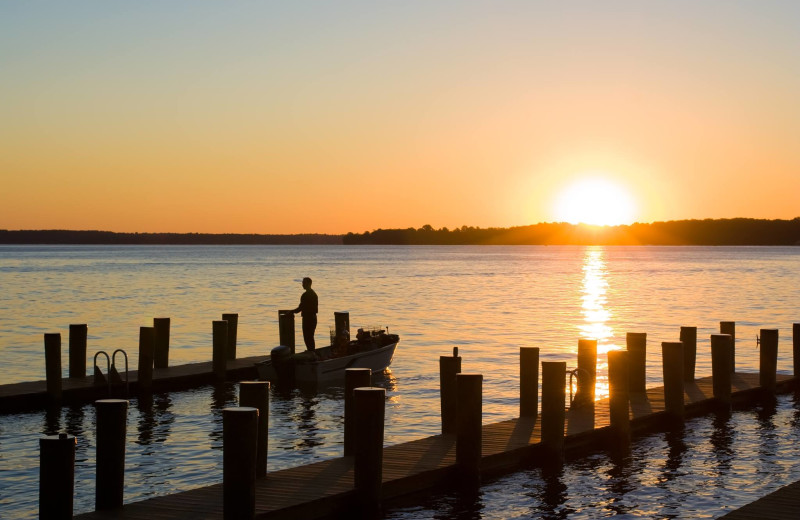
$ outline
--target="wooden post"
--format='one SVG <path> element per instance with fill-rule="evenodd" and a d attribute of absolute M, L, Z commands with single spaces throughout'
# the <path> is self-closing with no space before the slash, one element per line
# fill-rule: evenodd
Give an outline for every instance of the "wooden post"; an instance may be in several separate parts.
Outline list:
<path fill-rule="evenodd" d="M 140 327 L 137 381 L 138 387 L 140 393 L 152 393 L 155 338 L 155 327 Z"/>
<path fill-rule="evenodd" d="M 683 373 L 684 381 L 693 382 L 695 378 L 696 356 L 697 334 L 697 327 L 682 326 L 680 329 L 680 340 L 683 344 L 684 368 Z"/>
<path fill-rule="evenodd" d="M 154 355 L 154 368 L 167 368 L 169 365 L 170 328 L 170 318 L 166 317 L 154 318 L 153 325 L 155 332 Z"/>
<path fill-rule="evenodd" d="M 255 494 L 256 460 L 259 414 L 258 409 L 250 407 L 223 408 L 223 519 L 228 520 L 241 520 L 254 518 L 255 512 Z"/>
<path fill-rule="evenodd" d="M 86 378 L 87 345 L 88 327 L 86 324 L 71 324 L 69 327 L 69 378 Z"/>
<path fill-rule="evenodd" d="M 75 454 L 77 441 L 76 437 L 63 433 L 53 436 L 49 436 L 39 439 L 40 453 L 39 513 L 39 518 L 43 520 L 51 520 L 72 519 L 73 513 Z"/>
<path fill-rule="evenodd" d="M 534 417 L 538 415 L 538 390 L 539 368 L 539 347 L 520 347 L 520 417 Z"/>
<path fill-rule="evenodd" d="M 574 406 L 590 404 L 594 403 L 596 380 L 597 348 L 597 341 L 588 339 L 579 339 L 578 343 L 577 366 L 578 370 L 577 387 L 574 403 Z"/>
<path fill-rule="evenodd" d="M 608 367 L 609 389 L 610 425 L 616 439 L 625 445 L 630 444 L 631 437 L 630 428 L 629 399 L 629 367 L 630 351 L 612 350 L 608 352 Z"/>
<path fill-rule="evenodd" d="M 793 323 L 793 374 L 795 378 L 800 378 L 800 323 Z"/>
<path fill-rule="evenodd" d="M 51 401 L 60 402 L 62 397 L 61 348 L 61 333 L 45 333 L 44 338 L 46 378 L 46 387 L 47 393 Z"/>
<path fill-rule="evenodd" d="M 629 382 L 629 392 L 633 392 L 642 393 L 646 391 L 646 333 L 634 333 L 630 332 L 626 334 L 626 347 L 629 354 L 628 360 Z"/>
<path fill-rule="evenodd" d="M 371 369 L 367 368 L 347 368 L 345 372 L 344 420 L 344 455 L 349 456 L 353 455 L 355 448 L 355 430 L 357 418 L 355 414 L 354 396 L 353 392 L 356 388 L 371 387 Z"/>
<path fill-rule="evenodd" d="M 295 354 L 295 316 L 293 310 L 279 310 L 279 341 L 280 345 L 284 345 L 290 347 L 292 354 Z"/>
<path fill-rule="evenodd" d="M 731 321 L 721 321 L 720 324 L 720 334 L 726 334 L 730 335 L 731 339 L 731 347 L 732 345 L 730 367 L 731 373 L 735 373 L 735 351 L 736 347 L 735 340 L 735 322 Z"/>
<path fill-rule="evenodd" d="M 566 379 L 566 362 L 542 362 L 541 442 L 547 453 L 547 457 L 554 461 L 559 462 L 563 460 L 565 416 Z"/>
<path fill-rule="evenodd" d="M 123 503 L 126 428 L 128 407 L 128 401 L 119 399 L 108 399 L 95 401 L 96 415 L 96 485 L 95 506 L 97 510 L 113 509 L 122 507 Z"/>
<path fill-rule="evenodd" d="M 763 391 L 768 395 L 774 395 L 776 390 L 776 377 L 779 333 L 778 329 L 760 329 L 760 355 L 759 384 Z"/>
<path fill-rule="evenodd" d="M 238 313 L 227 313 L 222 315 L 222 320 L 223 320 L 228 322 L 227 335 L 227 339 L 226 358 L 229 360 L 235 360 L 236 358 L 237 339 L 238 321 Z"/>
<path fill-rule="evenodd" d="M 269 419 L 269 395 L 270 383 L 267 381 L 242 381 L 239 386 L 240 390 L 239 401 L 240 407 L 245 407 L 256 408 L 258 411 L 258 423 L 256 457 L 256 478 L 265 477 L 267 473 L 268 447 Z"/>
<path fill-rule="evenodd" d="M 717 401 L 720 408 L 730 410 L 731 404 L 731 381 L 732 371 L 730 370 L 732 343 L 732 338 L 727 334 L 711 334 L 711 341 L 712 371 L 712 384 L 714 397 Z"/>
<path fill-rule="evenodd" d="M 362 387 L 353 390 L 356 419 L 354 461 L 354 486 L 357 493 L 362 511 L 369 514 L 379 510 L 381 493 L 385 405 L 385 392 L 384 388 Z"/>
<path fill-rule="evenodd" d="M 480 466 L 482 451 L 482 384 L 483 376 L 479 374 L 470 374 L 458 373 L 456 377 L 457 403 L 456 465 L 461 483 L 473 486 L 480 483 Z"/>
<path fill-rule="evenodd" d="M 663 371 L 664 385 L 665 411 L 673 420 L 684 421 L 684 389 L 683 366 L 683 344 L 680 342 L 662 342 Z"/>
<path fill-rule="evenodd" d="M 461 372 L 461 358 L 458 354 L 458 348 L 454 347 L 453 352 L 453 356 L 440 356 L 439 364 L 440 366 L 440 399 L 442 426 L 442 434 L 451 434 L 456 433 L 457 427 L 456 415 L 457 411 L 456 375 Z"/>
<path fill-rule="evenodd" d="M 212 321 L 212 364 L 215 377 L 218 381 L 224 381 L 226 377 L 227 344 L 228 330 L 228 322 L 223 320 Z"/>

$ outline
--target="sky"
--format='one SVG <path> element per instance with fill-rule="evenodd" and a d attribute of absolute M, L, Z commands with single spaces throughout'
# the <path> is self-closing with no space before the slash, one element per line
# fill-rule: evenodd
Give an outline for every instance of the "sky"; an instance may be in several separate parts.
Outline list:
<path fill-rule="evenodd" d="M 225 2 L 196 0 L 163 2 L 9 1 L 0 2 L 0 229 L 97 229 L 123 232 L 340 233 L 406 227 L 514 226 L 574 219 L 599 224 L 738 217 L 789 219 L 800 216 L 800 4 L 794 1 L 451 1 Z"/>

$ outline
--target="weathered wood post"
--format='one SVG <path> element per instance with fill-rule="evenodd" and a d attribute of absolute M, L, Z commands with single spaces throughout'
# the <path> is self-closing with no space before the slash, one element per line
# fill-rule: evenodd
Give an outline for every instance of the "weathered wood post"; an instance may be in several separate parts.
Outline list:
<path fill-rule="evenodd" d="M 295 354 L 295 316 L 293 310 L 278 310 L 279 324 L 279 344 L 290 347 L 292 354 Z"/>
<path fill-rule="evenodd" d="M 610 350 L 608 356 L 609 400 L 611 429 L 616 440 L 624 445 L 630 444 L 631 437 L 630 428 L 629 401 L 629 366 L 630 352 L 621 350 Z"/>
<path fill-rule="evenodd" d="M 251 407 L 234 407 L 223 409 L 223 519 L 230 520 L 252 519 L 255 514 L 255 494 L 256 460 L 258 429 L 258 409 Z"/>
<path fill-rule="evenodd" d="M 61 333 L 45 333 L 44 338 L 46 378 L 46 391 L 51 401 L 60 402 L 62 395 L 61 351 Z"/>
<path fill-rule="evenodd" d="M 735 351 L 736 347 L 735 338 L 735 321 L 721 321 L 720 324 L 720 334 L 726 334 L 730 335 L 731 339 L 731 344 L 732 348 L 731 353 L 731 358 L 730 369 L 732 373 L 735 373 Z"/>
<path fill-rule="evenodd" d="M 636 333 L 630 332 L 626 334 L 626 347 L 629 354 L 628 360 L 629 380 L 629 392 L 633 392 L 642 393 L 646 391 L 646 333 Z"/>
<path fill-rule="evenodd" d="M 680 342 L 662 342 L 663 371 L 664 385 L 665 410 L 668 416 L 674 421 L 678 421 L 682 423 L 684 419 L 684 389 L 683 366 L 683 344 Z"/>
<path fill-rule="evenodd" d="M 479 374 L 472 374 L 458 373 L 456 377 L 457 404 L 456 464 L 461 484 L 473 486 L 480 484 L 480 465 L 482 453 L 482 386 L 483 376 Z"/>
<path fill-rule="evenodd" d="M 96 485 L 95 506 L 97 510 L 113 509 L 122 507 L 123 501 L 125 458 L 125 444 L 127 424 L 128 401 L 119 399 L 107 399 L 95 401 L 96 417 Z"/>
<path fill-rule="evenodd" d="M 793 374 L 795 378 L 800 378 L 800 323 L 793 323 Z"/>
<path fill-rule="evenodd" d="M 154 363 L 154 368 L 167 368 L 169 364 L 170 330 L 170 317 L 153 318 L 153 325 L 155 333 L 154 354 L 153 353 Z"/>
<path fill-rule="evenodd" d="M 596 380 L 597 350 L 597 341 L 589 339 L 579 339 L 578 343 L 577 366 L 578 370 L 577 389 L 574 401 L 574 406 L 594 404 Z"/>
<path fill-rule="evenodd" d="M 542 362 L 542 392 L 541 415 L 541 443 L 546 451 L 545 457 L 551 462 L 559 463 L 563 461 L 565 414 L 566 380 L 566 362 Z"/>
<path fill-rule="evenodd" d="M 520 347 L 520 417 L 535 417 L 538 413 L 538 390 L 539 368 L 539 347 Z"/>
<path fill-rule="evenodd" d="M 355 448 L 355 432 L 357 417 L 355 413 L 354 395 L 353 392 L 356 388 L 371 387 L 371 369 L 367 368 L 347 368 L 345 372 L 344 420 L 344 455 L 349 456 L 353 455 Z"/>
<path fill-rule="evenodd" d="M 138 387 L 140 393 L 148 393 L 152 392 L 153 382 L 154 349 L 155 347 L 155 327 L 140 327 L 137 381 Z"/>
<path fill-rule="evenodd" d="M 267 381 L 241 381 L 239 387 L 240 391 L 239 398 L 239 403 L 240 407 L 245 407 L 256 408 L 258 411 L 258 423 L 256 457 L 256 478 L 265 477 L 267 473 L 268 445 L 269 429 L 269 395 L 270 383 Z"/>
<path fill-rule="evenodd" d="M 778 329 L 760 329 L 760 352 L 759 375 L 759 384 L 763 392 L 769 395 L 774 395 L 776 390 L 776 379 L 779 333 Z"/>
<path fill-rule="evenodd" d="M 68 341 L 69 347 L 69 378 L 86 378 L 87 347 L 88 328 L 87 324 L 69 324 L 69 337 Z"/>
<path fill-rule="evenodd" d="M 457 411 L 456 375 L 461 372 L 461 358 L 458 354 L 458 347 L 453 347 L 453 356 L 440 356 L 439 364 L 440 368 L 440 394 L 442 426 L 442 433 L 447 434 L 456 433 L 457 427 L 456 417 Z"/>
<path fill-rule="evenodd" d="M 224 381 L 226 377 L 227 345 L 228 331 L 228 322 L 223 320 L 212 321 L 212 364 L 215 377 L 218 381 Z"/>
<path fill-rule="evenodd" d="M 353 389 L 356 419 L 354 461 L 354 485 L 362 512 L 373 513 L 379 510 L 381 496 L 385 403 L 385 392 L 384 388 L 366 387 Z"/>
<path fill-rule="evenodd" d="M 236 357 L 238 322 L 239 313 L 227 313 L 222 315 L 222 320 L 228 322 L 227 333 L 227 339 L 226 358 L 230 360 L 235 360 Z"/>
<path fill-rule="evenodd" d="M 63 433 L 57 435 L 44 437 L 39 439 L 40 453 L 39 513 L 39 518 L 43 520 L 51 520 L 72 519 L 73 513 L 75 454 L 77 441 L 76 437 Z"/>
<path fill-rule="evenodd" d="M 697 327 L 682 326 L 680 329 L 680 340 L 683 344 L 684 369 L 683 371 L 684 381 L 693 382 L 695 378 L 696 359 L 697 339 Z"/>
<path fill-rule="evenodd" d="M 732 358 L 730 353 L 732 349 L 732 338 L 727 334 L 711 334 L 711 344 L 712 368 L 712 382 L 713 394 L 719 408 L 723 410 L 730 410 L 732 401 L 731 397 L 732 393 L 731 385 L 732 381 L 732 373 L 730 366 Z"/>

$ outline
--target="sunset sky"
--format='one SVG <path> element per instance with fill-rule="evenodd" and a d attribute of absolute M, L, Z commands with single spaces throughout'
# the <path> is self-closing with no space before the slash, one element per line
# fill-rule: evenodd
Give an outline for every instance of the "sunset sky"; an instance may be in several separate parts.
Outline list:
<path fill-rule="evenodd" d="M 0 229 L 95 229 L 132 232 L 337 233 L 397 227 L 511 226 L 574 219 L 603 221 L 601 213 L 628 208 L 619 218 L 626 222 L 726 217 L 793 218 L 800 214 L 800 1 L 732 1 L 482 2 L 454 1 L 227 2 L 189 1 L 152 2 L 10 1 L 0 2 Z M 576 195 L 576 181 L 595 182 Z"/>

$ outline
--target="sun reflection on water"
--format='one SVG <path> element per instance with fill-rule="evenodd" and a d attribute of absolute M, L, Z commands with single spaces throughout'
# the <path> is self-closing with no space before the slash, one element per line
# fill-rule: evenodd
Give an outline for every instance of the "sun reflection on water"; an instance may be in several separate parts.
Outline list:
<path fill-rule="evenodd" d="M 607 303 L 606 293 L 608 288 L 606 257 L 604 247 L 588 247 L 585 253 L 583 263 L 582 308 L 584 319 L 583 323 L 579 326 L 582 338 L 597 340 L 597 377 L 595 391 L 595 399 L 601 399 L 609 396 L 607 373 L 607 351 L 619 348 L 611 341 L 614 335 L 613 330 L 608 324 L 612 316 L 611 311 L 606 307 Z"/>

